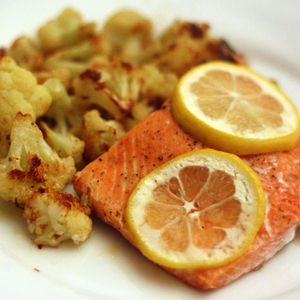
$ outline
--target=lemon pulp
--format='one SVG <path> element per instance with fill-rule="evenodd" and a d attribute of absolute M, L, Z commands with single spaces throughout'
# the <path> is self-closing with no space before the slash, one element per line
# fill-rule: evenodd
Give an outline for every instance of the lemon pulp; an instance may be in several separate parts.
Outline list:
<path fill-rule="evenodd" d="M 223 62 L 211 62 L 196 67 L 187 73 L 179 80 L 172 103 L 174 119 L 186 130 L 213 148 L 241 155 L 262 153 L 287 150 L 294 148 L 298 142 L 300 130 L 300 122 L 298 113 L 296 108 L 289 98 L 274 84 L 265 78 L 245 67 Z"/>
<path fill-rule="evenodd" d="M 223 265 L 235 259 L 244 253 L 252 243 L 263 221 L 265 206 L 264 193 L 259 179 L 254 171 L 235 155 L 210 149 L 192 151 L 182 155 L 168 162 L 150 173 L 139 182 L 129 198 L 125 213 L 129 231 L 133 234 L 136 245 L 147 258 L 163 266 L 174 268 L 209 268 Z"/>

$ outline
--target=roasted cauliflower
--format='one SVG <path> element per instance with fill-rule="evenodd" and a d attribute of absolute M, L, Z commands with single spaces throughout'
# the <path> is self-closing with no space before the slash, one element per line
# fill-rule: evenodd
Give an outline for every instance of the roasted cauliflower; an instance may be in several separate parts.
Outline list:
<path fill-rule="evenodd" d="M 38 245 L 52 246 L 53 247 L 58 246 L 63 241 L 70 239 L 76 244 L 83 242 L 89 237 L 92 229 L 92 221 L 89 216 L 91 212 L 90 208 L 81 206 L 78 200 L 70 194 L 58 192 L 39 191 L 35 193 L 32 197 L 27 200 L 25 206 L 23 216 L 27 221 L 29 231 L 37 236 L 32 240 Z"/>
<path fill-rule="evenodd" d="M 209 34 L 209 26 L 204 23 L 194 23 L 177 20 L 168 28 L 162 33 L 156 46 L 154 58 L 152 62 L 158 66 L 162 71 L 173 72 L 180 76 L 181 76 L 191 68 L 199 64 L 212 60 L 234 60 L 240 63 L 237 59 L 239 55 L 230 55 L 230 53 L 224 53 L 230 49 L 230 48 L 225 49 L 223 40 L 212 38 Z"/>
<path fill-rule="evenodd" d="M 109 45 L 104 37 L 95 33 L 89 37 L 85 40 L 80 43 L 67 48 L 62 49 L 47 57 L 45 60 L 44 66 L 47 71 L 52 72 L 57 69 L 65 69 L 69 70 L 72 78 L 74 78 L 86 69 L 89 68 L 93 61 L 94 57 L 103 56 L 105 59 L 110 51 Z"/>
<path fill-rule="evenodd" d="M 44 65 L 43 66 L 46 71 L 50 73 L 57 69 L 61 70 L 64 69 L 69 70 L 72 78 L 76 77 L 82 72 L 89 67 L 90 61 L 94 56 L 99 55 L 107 56 L 111 53 L 111 48 L 110 44 L 105 37 L 96 31 L 96 27 L 94 23 L 85 23 L 78 11 L 68 8 L 63 11 L 57 18 L 51 20 L 45 24 L 39 29 L 38 34 L 42 48 L 45 53 Z"/>
<path fill-rule="evenodd" d="M 91 212 L 86 199 L 82 197 L 81 202 L 69 194 L 62 193 L 67 184 L 72 182 L 76 169 L 97 158 L 115 144 L 131 129 L 167 100 L 172 98 L 179 78 L 192 67 L 210 60 L 226 60 L 245 65 L 244 59 L 231 48 L 224 40 L 211 37 L 208 24 L 202 23 L 193 23 L 180 20 L 176 21 L 160 34 L 154 35 L 152 22 L 139 12 L 127 9 L 116 12 L 104 22 L 99 30 L 96 23 L 84 21 L 80 13 L 72 8 L 66 8 L 58 15 L 38 28 L 36 40 L 26 36 L 19 37 L 9 48 L 0 48 L 0 198 L 14 203 L 24 209 L 24 217 L 27 221 L 29 231 L 35 235 L 34 242 L 40 245 L 57 246 L 66 239 L 71 239 L 77 244 L 87 239 L 91 231 L 92 222 L 89 216 Z"/>
<path fill-rule="evenodd" d="M 147 102 L 153 105 L 158 109 L 163 103 L 163 102 L 172 97 L 179 78 L 175 73 L 171 72 L 162 72 L 156 65 L 152 64 L 144 64 L 142 70 L 144 75 L 145 81 L 143 85 L 141 98 L 148 101 Z"/>
<path fill-rule="evenodd" d="M 42 49 L 46 52 L 52 52 L 59 49 L 78 43 L 86 33 L 86 31 L 82 29 L 83 21 L 80 13 L 75 10 L 71 8 L 65 8 L 57 17 L 50 20 L 40 27 L 38 31 L 38 36 Z"/>
<path fill-rule="evenodd" d="M 12 46 L 8 50 L 7 55 L 13 57 L 16 62 L 19 66 L 28 70 L 34 72 L 42 68 L 43 66 L 44 54 L 39 48 L 36 42 L 31 38 L 27 36 L 22 36 L 13 42 Z"/>
<path fill-rule="evenodd" d="M 37 80 L 32 74 L 32 73 L 18 66 L 12 57 L 5 56 L 0 58 L 0 158 L 6 156 L 9 150 L 11 129 L 13 120 L 17 113 L 27 114 L 31 115 L 33 121 L 45 113 L 51 105 L 52 100 L 51 96 L 46 87 L 37 84 Z"/>
<path fill-rule="evenodd" d="M 27 114 L 18 113 L 14 119 L 12 124 L 11 139 L 11 145 L 7 157 L 0 160 L 0 196 L 3 200 L 15 202 L 22 204 L 38 190 L 47 188 L 51 191 L 61 191 L 65 188 L 66 184 L 71 182 L 75 173 L 74 161 L 72 157 L 60 158 L 55 150 L 51 149 L 44 139 L 41 132 L 35 123 L 31 115 Z"/>
<path fill-rule="evenodd" d="M 51 148 L 55 149 L 59 156 L 64 158 L 65 157 L 72 156 L 76 164 L 81 162 L 84 149 L 84 142 L 71 133 L 71 124 L 69 120 L 74 117 L 72 106 L 72 101 L 65 88 L 65 87 L 59 79 L 53 78 L 46 81 L 44 85 L 49 91 L 53 100 L 52 104 L 49 109 L 44 115 L 42 119 L 38 124 L 43 133 L 44 138 Z"/>
<path fill-rule="evenodd" d="M 134 103 L 138 101 L 140 94 L 141 86 L 144 80 L 143 74 L 139 68 L 133 67 L 129 64 L 122 62 L 112 62 L 107 64 L 95 66 L 94 69 L 89 69 L 79 75 L 73 82 L 74 90 L 74 94 L 77 104 L 87 110 L 94 106 L 107 112 L 110 118 L 117 120 L 122 120 L 129 114 Z"/>
<path fill-rule="evenodd" d="M 151 59 L 153 54 L 152 46 L 153 42 L 153 32 L 152 23 L 146 17 L 135 11 L 131 10 L 121 10 L 111 16 L 104 24 L 103 33 L 112 46 L 111 52 L 119 59 L 135 65 L 139 65 Z"/>
<path fill-rule="evenodd" d="M 98 110 L 91 110 L 84 115 L 83 120 L 83 129 L 81 137 L 85 143 L 85 147 L 84 156 L 87 161 L 91 161 L 95 159 L 107 151 L 110 147 L 116 143 L 125 135 L 125 131 L 121 123 L 112 119 L 107 121 L 101 118 L 100 114 Z"/>

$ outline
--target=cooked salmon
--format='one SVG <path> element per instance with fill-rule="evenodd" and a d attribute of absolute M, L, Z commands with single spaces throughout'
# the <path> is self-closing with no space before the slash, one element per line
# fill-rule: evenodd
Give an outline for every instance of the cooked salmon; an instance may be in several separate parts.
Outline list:
<path fill-rule="evenodd" d="M 189 151 L 202 148 L 206 146 L 181 129 L 172 116 L 170 103 L 168 101 L 161 109 L 153 113 L 140 123 L 106 153 L 76 174 L 74 181 L 74 188 L 81 197 L 83 202 L 90 204 L 93 210 L 103 221 L 117 229 L 131 243 L 136 246 L 133 237 L 128 230 L 124 216 L 125 207 L 130 194 L 137 183 L 152 170 L 173 158 Z M 257 155 L 243 156 L 242 159 L 257 172 L 265 192 L 267 205 L 263 224 L 250 248 L 239 258 L 225 266 L 212 269 L 165 269 L 180 279 L 199 289 L 208 289 L 217 288 L 227 284 L 244 274 L 259 267 L 285 245 L 293 239 L 296 228 L 300 220 L 300 142 L 296 148 L 288 152 L 282 152 Z"/>

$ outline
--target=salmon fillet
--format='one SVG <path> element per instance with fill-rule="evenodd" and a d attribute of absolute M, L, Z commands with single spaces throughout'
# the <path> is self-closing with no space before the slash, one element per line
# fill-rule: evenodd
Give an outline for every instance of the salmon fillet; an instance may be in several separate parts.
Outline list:
<path fill-rule="evenodd" d="M 152 170 L 177 156 L 192 150 L 204 148 L 206 146 L 181 129 L 172 117 L 170 102 L 167 102 L 161 109 L 153 113 L 140 123 L 106 153 L 88 165 L 81 171 L 76 174 L 74 181 L 75 191 L 80 195 L 83 202 L 91 205 L 92 209 L 102 220 L 116 229 L 131 243 L 136 246 L 133 237 L 128 230 L 124 215 L 127 200 L 136 184 Z M 248 250 L 236 260 L 224 266 L 212 269 L 178 269 L 164 268 L 169 272 L 190 285 L 200 289 L 208 289 L 217 288 L 227 284 L 244 274 L 259 267 L 285 245 L 293 239 L 295 231 L 300 219 L 300 142 L 292 151 L 246 156 L 241 158 L 257 172 L 265 192 L 267 204 L 264 221 L 254 241 Z"/>

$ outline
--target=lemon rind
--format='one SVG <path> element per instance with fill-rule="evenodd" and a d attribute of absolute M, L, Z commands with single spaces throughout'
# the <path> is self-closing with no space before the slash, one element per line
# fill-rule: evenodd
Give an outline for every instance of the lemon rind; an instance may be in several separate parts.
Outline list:
<path fill-rule="evenodd" d="M 186 153 L 175 158 L 154 170 L 141 180 L 137 185 L 129 198 L 125 212 L 125 216 L 129 231 L 133 235 L 137 248 L 139 248 L 143 255 L 154 262 L 166 268 L 185 269 L 204 269 L 220 267 L 225 265 L 235 260 L 246 252 L 254 240 L 258 231 L 263 223 L 265 210 L 265 199 L 264 192 L 262 188 L 260 180 L 256 173 L 244 162 L 240 158 L 233 154 L 228 153 L 211 149 L 201 149 Z M 256 218 L 252 225 L 251 232 L 240 247 L 234 254 L 220 260 L 216 259 L 210 261 L 200 260 L 189 262 L 181 262 L 175 261 L 164 256 L 163 257 L 152 249 L 147 238 L 143 236 L 136 227 L 135 220 L 135 216 L 131 214 L 131 209 L 134 204 L 138 205 L 138 199 L 135 199 L 137 191 L 145 184 L 148 179 L 160 173 L 165 168 L 166 168 L 175 161 L 179 160 L 183 157 L 199 153 L 206 155 L 217 155 L 229 160 L 233 163 L 237 165 L 242 172 L 246 172 L 249 179 L 253 187 L 254 198 L 256 199 Z"/>
<path fill-rule="evenodd" d="M 289 150 L 293 149 L 298 143 L 300 131 L 300 120 L 297 109 L 291 100 L 274 84 L 262 76 L 249 69 L 229 63 L 223 62 L 210 62 L 194 68 L 183 76 L 176 88 L 172 102 L 172 113 L 175 121 L 181 125 L 183 129 L 211 147 L 220 150 L 240 155 L 256 154 Z M 266 137 L 262 138 L 249 138 L 226 132 L 210 125 L 206 122 L 202 120 L 192 112 L 190 110 L 185 104 L 182 98 L 180 87 L 182 82 L 192 74 L 201 70 L 211 69 L 215 67 L 218 67 L 222 69 L 230 68 L 238 72 L 246 72 L 257 78 L 260 78 L 265 84 L 269 84 L 284 100 L 289 107 L 295 118 L 295 123 L 290 133 L 284 134 L 269 138 Z"/>

